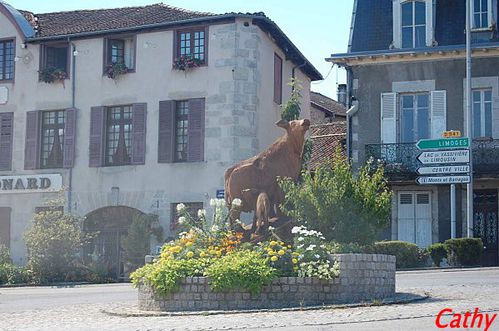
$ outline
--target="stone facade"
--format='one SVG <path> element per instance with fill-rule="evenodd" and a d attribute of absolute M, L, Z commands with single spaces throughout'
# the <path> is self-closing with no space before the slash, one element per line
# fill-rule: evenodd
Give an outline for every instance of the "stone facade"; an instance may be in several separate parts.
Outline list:
<path fill-rule="evenodd" d="M 384 299 L 395 295 L 395 256 L 367 254 L 339 254 L 332 257 L 340 263 L 340 276 L 332 280 L 322 280 L 314 278 L 288 277 L 277 278 L 269 285 L 264 287 L 260 295 L 253 295 L 242 290 L 236 290 L 225 292 L 215 292 L 211 290 L 208 277 L 188 277 L 182 280 L 178 291 L 163 297 L 155 294 L 151 287 L 143 285 L 139 285 L 139 306 L 140 310 L 166 311 L 236 310 L 282 308 L 306 306 L 318 306 L 326 304 L 348 303 Z"/>

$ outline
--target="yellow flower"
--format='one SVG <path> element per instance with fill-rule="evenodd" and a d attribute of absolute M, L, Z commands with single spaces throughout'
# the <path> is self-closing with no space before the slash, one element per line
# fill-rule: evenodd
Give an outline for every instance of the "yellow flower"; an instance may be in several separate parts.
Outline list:
<path fill-rule="evenodd" d="M 278 251 L 278 254 L 282 256 L 283 255 L 285 254 L 285 251 L 281 249 L 281 250 Z"/>
<path fill-rule="evenodd" d="M 185 245 L 188 247 L 192 246 L 193 244 L 193 242 L 187 242 Z"/>
<path fill-rule="evenodd" d="M 276 262 L 278 259 L 278 257 L 276 256 L 272 256 L 271 259 L 272 262 Z"/>
<path fill-rule="evenodd" d="M 189 258 L 190 258 L 194 256 L 194 252 L 190 251 L 185 255 Z"/>
<path fill-rule="evenodd" d="M 217 252 L 213 249 L 208 252 L 212 255 L 215 255 L 216 253 Z"/>
<path fill-rule="evenodd" d="M 276 254 L 277 253 L 273 250 L 268 250 L 268 254 L 271 255 L 271 256 Z"/>
<path fill-rule="evenodd" d="M 216 254 L 219 258 L 222 254 L 222 251 L 218 250 L 220 251 L 216 251 Z"/>
<path fill-rule="evenodd" d="M 270 244 L 270 246 L 276 246 L 278 243 L 275 241 L 271 241 Z"/>
<path fill-rule="evenodd" d="M 292 259 L 293 264 L 297 264 L 298 262 L 299 261 L 295 258 Z"/>
<path fill-rule="evenodd" d="M 206 257 L 206 254 L 203 250 L 200 254 L 201 259 L 202 258 Z"/>
<path fill-rule="evenodd" d="M 290 249 L 293 247 L 291 245 L 287 245 L 287 248 Z"/>
<path fill-rule="evenodd" d="M 292 255 L 294 256 L 298 256 L 301 255 L 297 252 L 293 252 Z"/>

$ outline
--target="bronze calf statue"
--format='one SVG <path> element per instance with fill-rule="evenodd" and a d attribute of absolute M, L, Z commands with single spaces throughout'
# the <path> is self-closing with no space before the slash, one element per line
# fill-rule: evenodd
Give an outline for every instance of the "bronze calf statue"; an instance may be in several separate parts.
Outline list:
<path fill-rule="evenodd" d="M 269 217 L 275 216 L 282 217 L 279 206 L 284 200 L 284 195 L 277 182 L 277 177 L 287 177 L 297 180 L 301 169 L 303 148 L 305 139 L 305 134 L 311 125 L 308 119 L 290 121 L 282 120 L 278 121 L 276 125 L 286 130 L 285 135 L 276 140 L 270 147 L 259 154 L 227 169 L 224 175 L 225 187 L 225 197 L 227 204 L 231 204 L 233 200 L 237 198 L 241 199 L 242 203 L 231 215 L 231 222 L 240 217 L 240 213 L 256 211 L 251 233 L 259 233 L 267 227 Z"/>

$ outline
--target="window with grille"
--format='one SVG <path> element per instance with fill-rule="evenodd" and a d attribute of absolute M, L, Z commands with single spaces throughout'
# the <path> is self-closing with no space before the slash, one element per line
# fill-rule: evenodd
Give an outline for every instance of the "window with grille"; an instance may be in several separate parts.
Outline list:
<path fill-rule="evenodd" d="M 114 64 L 124 64 L 128 70 L 135 70 L 135 37 L 127 37 L 125 38 L 113 38 L 105 39 L 105 52 L 104 56 L 105 60 L 105 67 L 108 67 Z"/>
<path fill-rule="evenodd" d="M 411 48 L 424 47 L 426 43 L 426 4 L 422 1 L 410 1 L 402 4 L 401 8 L 402 12 L 402 48 Z"/>
<path fill-rule="evenodd" d="M 490 14 L 489 12 L 491 8 L 491 0 L 472 0 L 472 14 L 473 12 L 472 21 L 472 25 L 474 29 L 481 29 L 489 27 L 489 18 Z"/>
<path fill-rule="evenodd" d="M 61 168 L 63 165 L 64 138 L 65 120 L 65 113 L 64 109 L 59 111 L 46 111 L 42 112 L 41 121 L 41 158 L 40 163 L 42 168 Z"/>
<path fill-rule="evenodd" d="M 177 51 L 177 57 L 191 57 L 199 60 L 203 63 L 206 63 L 206 31 L 204 27 L 202 28 L 178 31 L 177 36 L 177 43 L 176 47 Z"/>
<path fill-rule="evenodd" d="M 0 40 L 0 81 L 5 80 L 13 80 L 14 76 L 14 61 L 15 49 L 13 40 Z"/>
<path fill-rule="evenodd" d="M 132 105 L 122 106 L 110 107 L 107 109 L 106 146 L 106 152 L 105 157 L 106 165 L 110 166 L 117 165 L 126 165 L 131 163 L 131 151 L 132 129 Z"/>
<path fill-rule="evenodd" d="M 430 98 L 429 93 L 420 93 L 418 94 L 404 94 L 400 96 L 400 125 L 400 135 L 402 143 L 410 143 L 418 141 L 420 139 L 429 139 L 431 134 L 430 127 L 430 104 L 429 100 Z"/>
<path fill-rule="evenodd" d="M 176 101 L 175 124 L 175 162 L 187 162 L 188 142 L 188 135 L 189 123 L 188 119 L 189 109 L 189 105 L 188 101 Z"/>

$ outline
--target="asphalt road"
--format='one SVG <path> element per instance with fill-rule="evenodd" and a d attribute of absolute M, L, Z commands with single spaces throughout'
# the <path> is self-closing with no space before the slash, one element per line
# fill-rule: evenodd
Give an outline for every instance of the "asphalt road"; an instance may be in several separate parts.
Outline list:
<path fill-rule="evenodd" d="M 499 268 L 459 270 L 398 272 L 397 277 L 397 292 L 424 291 L 430 292 L 432 297 L 424 301 L 409 304 L 341 309 L 309 311 L 260 313 L 204 316 L 150 317 L 131 317 L 127 318 L 111 316 L 102 313 L 102 309 L 130 309 L 136 305 L 137 292 L 128 284 L 91 285 L 68 287 L 38 287 L 0 288 L 0 331 L 27 330 L 80 330 L 84 331 L 103 330 L 219 330 L 267 330 L 271 329 L 284 330 L 438 330 L 435 326 L 435 318 L 439 311 L 448 307 L 457 312 L 471 311 L 476 308 L 491 313 L 499 313 Z M 499 320 L 496 320 L 489 330 L 499 330 Z M 451 317 L 446 317 L 445 321 L 449 322 Z"/>

